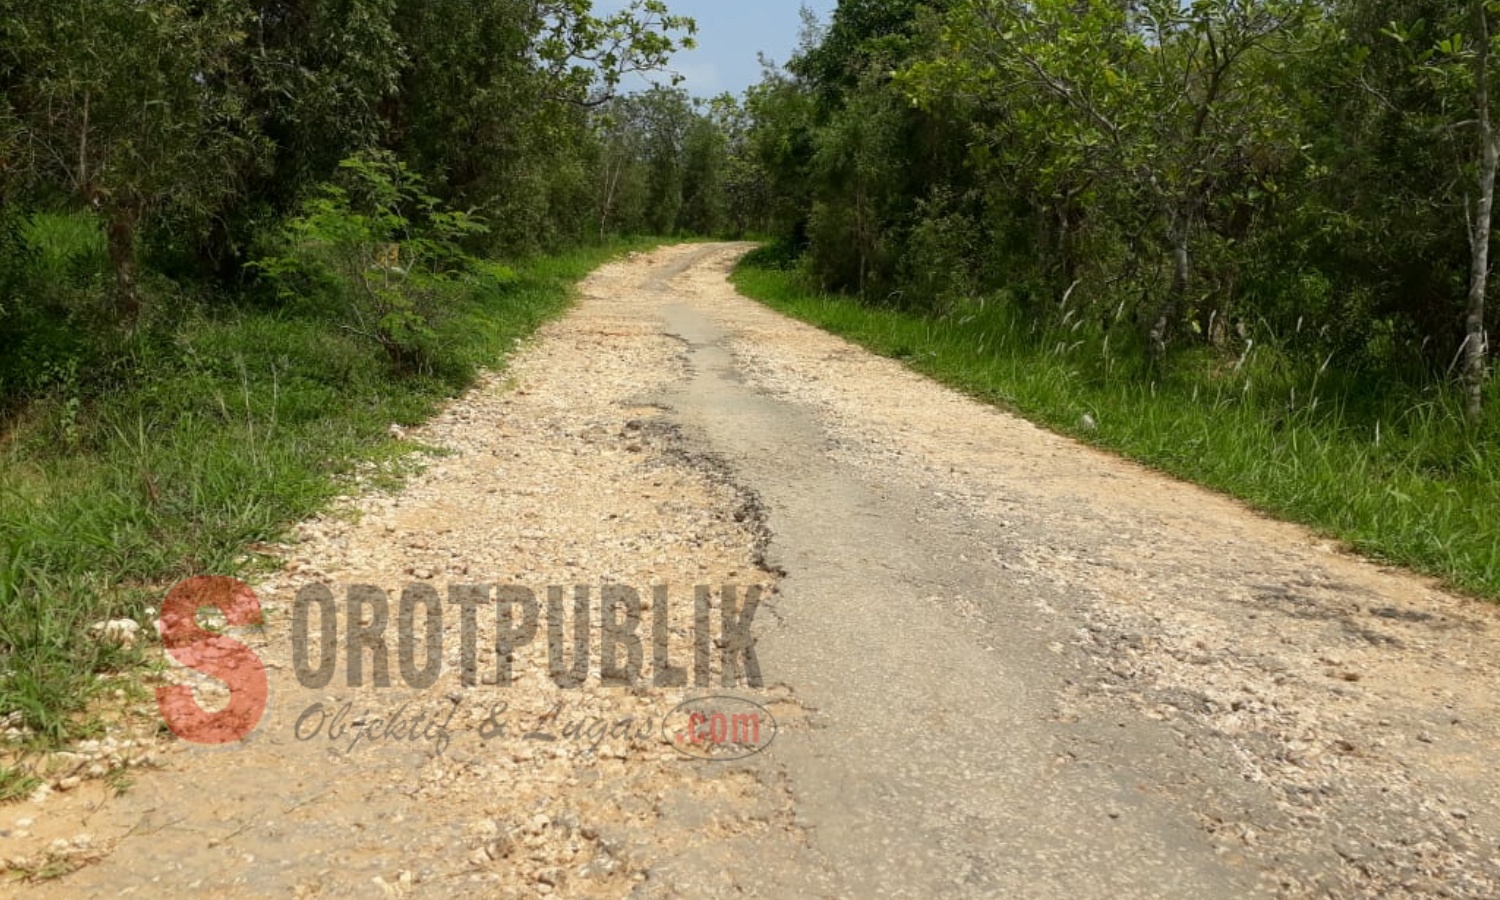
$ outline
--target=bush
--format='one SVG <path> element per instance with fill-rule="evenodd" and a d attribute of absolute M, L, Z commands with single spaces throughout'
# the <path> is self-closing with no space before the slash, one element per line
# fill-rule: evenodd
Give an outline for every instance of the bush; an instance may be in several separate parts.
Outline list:
<path fill-rule="evenodd" d="M 958 205 L 945 193 L 919 202 L 915 223 L 906 239 L 902 260 L 902 282 L 905 286 L 905 306 L 941 314 L 950 312 L 980 292 L 972 261 L 978 257 L 980 239 L 978 225 L 968 216 L 954 209 Z"/>
<path fill-rule="evenodd" d="M 425 193 L 420 178 L 386 155 L 363 155 L 340 163 L 341 183 L 325 185 L 274 237 L 275 251 L 251 264 L 276 286 L 281 297 L 289 303 L 324 305 L 345 330 L 378 344 L 400 371 L 430 368 L 439 319 L 452 312 L 468 278 L 504 278 L 510 273 L 481 265 L 461 247 L 462 240 L 488 231 L 482 223 L 469 213 L 443 209 L 435 198 Z"/>
<path fill-rule="evenodd" d="M 12 210 L 0 210 L 0 347 L 0 411 L 10 409 L 60 386 L 78 382 L 80 373 L 97 371 L 105 346 L 120 339 L 99 323 L 102 274 L 108 265 L 102 229 L 96 219 L 87 215 L 37 214 L 23 217 Z"/>

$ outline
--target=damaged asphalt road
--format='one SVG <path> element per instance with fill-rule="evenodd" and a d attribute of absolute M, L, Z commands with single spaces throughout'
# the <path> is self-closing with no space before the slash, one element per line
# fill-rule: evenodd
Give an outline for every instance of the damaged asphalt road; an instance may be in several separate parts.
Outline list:
<path fill-rule="evenodd" d="M 173 748 L 121 798 L 88 785 L 0 810 L 0 856 L 11 870 L 71 859 L 71 875 L 14 889 L 45 897 L 210 892 L 218 896 L 389 896 L 912 897 L 1494 896 L 1500 893 L 1500 730 L 1496 714 L 1497 611 L 1409 574 L 1362 561 L 1302 529 L 1052 434 L 738 296 L 725 278 L 746 244 L 671 247 L 607 265 L 586 282 L 579 306 L 412 438 L 443 450 L 399 492 L 361 488 L 283 548 L 284 570 L 255 588 L 270 613 L 265 631 L 246 637 L 271 671 L 273 704 L 255 739 L 231 752 Z M 683 599 L 698 585 L 763 586 L 754 628 L 763 684 L 714 689 L 650 683 L 628 687 L 558 688 L 540 637 L 517 656 L 514 684 L 465 683 L 456 623 L 444 618 L 444 675 L 427 689 L 306 688 L 293 677 L 288 611 L 309 581 L 332 586 L 475 583 L 668 585 Z M 776 737 L 762 752 L 725 762 L 686 761 L 659 728 L 547 743 L 508 739 L 540 723 L 653 721 L 703 693 L 732 693 L 775 715 Z M 334 747 L 296 737 L 296 720 L 315 702 L 372 710 L 457 708 L 444 750 L 413 742 Z M 685 598 L 660 613 L 674 661 L 693 659 L 697 609 Z M 478 669 L 496 666 L 494 623 L 480 622 Z"/>

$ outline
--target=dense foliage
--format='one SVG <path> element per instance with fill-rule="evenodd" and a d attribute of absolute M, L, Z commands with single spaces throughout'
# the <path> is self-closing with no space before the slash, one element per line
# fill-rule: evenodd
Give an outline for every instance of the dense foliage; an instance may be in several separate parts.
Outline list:
<path fill-rule="evenodd" d="M 640 0 L 600 15 L 585 0 L 0 0 L 0 729 L 21 723 L 35 736 L 58 739 L 89 728 L 79 709 L 109 674 L 128 667 L 130 653 L 90 635 L 90 625 L 117 616 L 148 624 L 147 604 L 166 584 L 195 573 L 233 574 L 254 563 L 244 550 L 319 508 L 359 463 L 388 452 L 390 424 L 419 421 L 568 301 L 570 285 L 630 234 L 714 233 L 730 228 L 727 124 L 738 116 L 734 102 L 695 103 L 673 86 L 626 98 L 621 86 L 644 76 L 671 84 L 670 54 L 689 43 L 695 26 L 656 0 Z M 10 769 L 0 746 L 0 801 L 24 791 L 32 781 Z"/>
<path fill-rule="evenodd" d="M 644 75 L 671 82 L 670 54 L 693 41 L 694 22 L 670 13 L 662 0 L 637 0 L 622 11 L 597 15 L 588 0 L 67 0 L 53 4 L 0 0 L 0 372 L 0 413 L 58 386 L 60 372 L 107 373 L 127 351 L 121 342 L 141 333 L 168 334 L 181 318 L 184 302 L 290 302 L 293 295 L 256 260 L 307 252 L 286 246 L 290 230 L 322 221 L 303 238 L 325 237 L 336 213 L 438 222 L 461 211 L 467 226 L 459 241 L 470 254 L 518 256 L 594 242 L 622 233 L 717 233 L 729 226 L 723 171 L 727 144 L 718 124 L 734 103 L 701 104 L 666 86 L 637 97 L 620 97 L 622 83 Z M 353 173 L 346 162 L 396 166 L 419 192 L 383 210 L 358 206 L 370 193 L 316 213 L 307 208 L 346 188 Z M 60 214 L 83 234 L 97 233 L 102 255 L 74 258 L 65 274 L 37 267 Z M 359 249 L 404 242 L 414 250 L 433 235 L 408 228 Z M 363 292 L 362 267 L 374 259 L 343 262 L 342 278 Z M 388 352 L 391 342 L 367 329 Z"/>
<path fill-rule="evenodd" d="M 826 28 L 811 22 L 799 53 L 748 93 L 744 164 L 757 168 L 772 195 L 759 201 L 775 234 L 823 288 L 850 292 L 870 303 L 956 316 L 984 303 L 1009 303 L 1039 334 L 1063 332 L 1080 353 L 1140 367 L 1143 379 L 1204 360 L 1282 370 L 1333 371 L 1355 395 L 1451 385 L 1472 421 L 1482 412 L 1495 316 L 1488 276 L 1496 156 L 1494 67 L 1490 61 L 1500 4 L 1488 0 L 842 0 Z"/>

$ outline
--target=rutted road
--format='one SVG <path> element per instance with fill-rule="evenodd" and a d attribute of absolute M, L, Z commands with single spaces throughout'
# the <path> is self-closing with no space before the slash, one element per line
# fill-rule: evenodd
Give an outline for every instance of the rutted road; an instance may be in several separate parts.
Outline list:
<path fill-rule="evenodd" d="M 290 676 L 285 622 L 275 619 L 256 644 L 273 669 L 273 713 L 250 746 L 217 753 L 180 752 L 118 800 L 87 788 L 0 810 L 0 828 L 68 841 L 86 817 L 97 861 L 49 887 L 57 896 L 178 893 L 364 895 L 374 882 L 393 895 L 907 897 L 1495 896 L 1500 890 L 1497 610 L 1347 555 L 1295 527 L 1043 431 L 735 295 L 724 276 L 744 245 L 687 245 L 608 265 L 587 282 L 580 306 L 418 436 L 451 450 L 400 495 L 351 499 L 360 516 L 308 523 L 284 573 L 257 590 L 280 611 L 307 580 L 399 586 L 407 581 L 668 584 L 682 596 L 699 583 L 775 584 L 755 623 L 764 690 L 734 690 L 775 710 L 783 729 L 768 752 L 737 763 L 683 763 L 658 737 L 582 749 L 481 741 L 482 716 L 460 715 L 451 749 L 371 745 L 347 754 L 291 737 L 294 719 L 313 701 L 400 703 L 401 695 L 303 690 Z M 541 717 L 561 698 L 575 715 L 658 717 L 691 691 L 650 687 L 558 692 L 534 658 L 505 696 L 514 715 Z M 456 625 L 445 619 L 449 670 L 437 686 L 408 698 L 440 710 L 501 689 L 458 686 Z M 691 603 L 679 601 L 671 620 L 678 659 L 690 657 Z"/>

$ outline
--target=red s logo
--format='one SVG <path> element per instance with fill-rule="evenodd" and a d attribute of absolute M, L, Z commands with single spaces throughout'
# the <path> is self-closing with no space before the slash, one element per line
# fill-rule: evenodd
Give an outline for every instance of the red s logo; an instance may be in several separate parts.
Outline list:
<path fill-rule="evenodd" d="M 243 740 L 257 727 L 265 711 L 269 694 L 266 670 L 256 654 L 248 647 L 228 637 L 200 629 L 195 618 L 201 609 L 212 606 L 222 611 L 231 626 L 260 625 L 263 620 L 260 604 L 251 589 L 240 581 L 224 577 L 197 577 L 179 584 L 165 597 L 160 616 L 160 629 L 164 645 L 173 658 L 181 664 L 225 683 L 231 692 L 228 707 L 216 713 L 206 713 L 197 703 L 187 685 L 157 688 L 158 707 L 169 729 L 181 739 L 195 744 L 218 745 Z"/>

